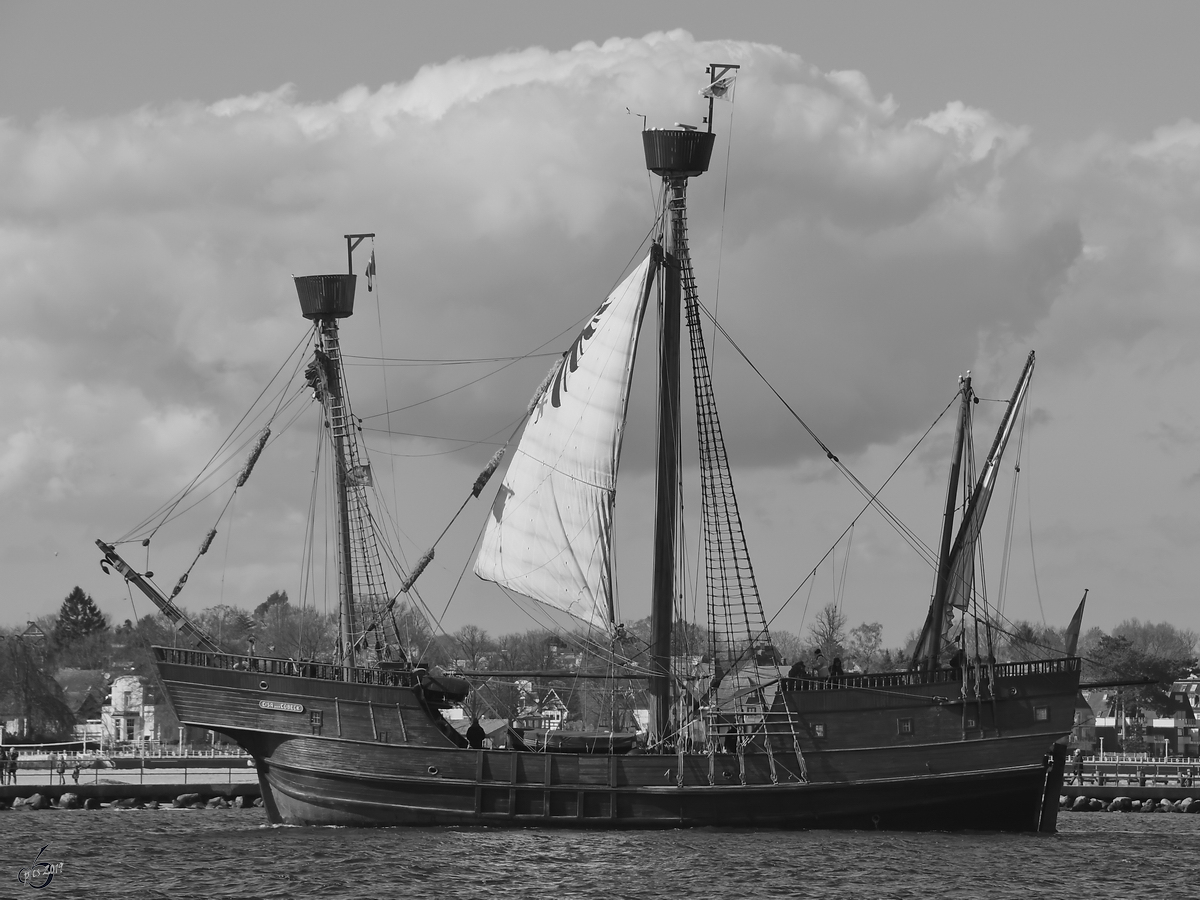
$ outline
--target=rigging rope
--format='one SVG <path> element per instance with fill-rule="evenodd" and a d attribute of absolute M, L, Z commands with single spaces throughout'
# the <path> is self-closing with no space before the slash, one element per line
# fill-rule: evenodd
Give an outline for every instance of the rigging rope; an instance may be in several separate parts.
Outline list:
<path fill-rule="evenodd" d="M 958 399 L 958 392 L 928 427 L 918 440 L 875 492 L 864 506 L 805 577 L 784 601 L 780 608 L 769 620 L 768 625 L 772 624 L 799 592 L 805 584 L 812 580 L 820 567 L 833 552 L 840 541 L 849 533 L 860 518 L 875 505 L 874 500 L 887 486 L 942 418 Z M 809 600 L 811 600 L 812 589 L 810 585 Z M 935 559 L 932 564 L 937 565 Z"/>
<path fill-rule="evenodd" d="M 309 339 L 310 329 L 301 339 L 288 355 L 263 388 L 253 402 L 202 468 L 173 501 L 169 501 L 132 529 L 118 543 L 128 542 L 130 534 L 138 533 L 161 514 L 162 518 L 151 530 L 146 540 L 152 539 L 159 529 L 168 521 L 176 507 L 185 499 L 233 439 L 239 432 L 242 426 L 286 366 L 288 362 Z M 271 418 L 279 413 L 278 405 Z"/>
<path fill-rule="evenodd" d="M 921 539 L 878 499 L 879 491 L 872 492 L 830 449 L 770 382 L 708 309 L 700 303 L 700 308 L 745 362 L 825 453 L 827 457 L 834 465 L 868 501 L 916 552 L 932 565 L 936 565 L 936 555 Z"/>

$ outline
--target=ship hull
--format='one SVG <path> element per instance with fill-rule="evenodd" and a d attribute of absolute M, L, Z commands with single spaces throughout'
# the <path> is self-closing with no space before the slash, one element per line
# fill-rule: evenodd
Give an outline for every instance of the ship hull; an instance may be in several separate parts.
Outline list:
<path fill-rule="evenodd" d="M 809 783 L 701 785 L 676 786 L 665 773 L 677 764 L 677 756 L 641 756 L 642 775 L 657 772 L 663 784 L 610 785 L 602 775 L 589 784 L 553 775 L 558 756 L 481 750 L 424 751 L 398 747 L 367 771 L 336 772 L 292 764 L 292 755 L 308 755 L 302 739 L 283 754 L 271 754 L 260 761 L 260 780 L 272 821 L 299 825 L 398 826 L 473 825 L 613 829 L 718 826 L 729 827 L 1036 830 L 1040 828 L 1048 772 L 1045 764 L 1018 768 L 832 784 Z M 534 774 L 526 781 L 447 777 L 442 774 L 460 767 L 486 770 L 493 767 Z M 437 771 L 435 776 L 386 777 L 375 774 L 385 763 Z M 548 764 L 552 769 L 551 784 L 537 783 Z M 627 767 L 613 767 L 628 778 Z"/>
<path fill-rule="evenodd" d="M 709 826 L 807 828 L 1053 830 L 1064 755 L 1057 741 L 1069 730 L 1079 671 L 1033 671 L 1003 680 L 1003 701 L 952 700 L 944 683 L 856 691 L 787 683 L 775 699 L 801 725 L 793 733 L 801 748 L 777 740 L 736 753 L 586 754 L 465 748 L 416 684 L 361 684 L 291 673 L 277 661 L 258 661 L 257 671 L 211 666 L 211 655 L 169 650 L 175 656 L 159 661 L 163 682 L 182 722 L 223 732 L 254 756 L 268 816 L 272 822 L 303 825 L 386 826 L 472 825 L 617 829 Z"/>

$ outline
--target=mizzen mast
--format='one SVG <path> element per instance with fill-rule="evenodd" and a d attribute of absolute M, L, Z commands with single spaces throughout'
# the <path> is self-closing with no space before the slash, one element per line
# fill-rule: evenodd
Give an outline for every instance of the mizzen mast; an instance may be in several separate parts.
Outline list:
<path fill-rule="evenodd" d="M 939 548 L 938 564 L 929 618 L 924 631 L 928 631 L 933 623 L 945 623 L 947 588 L 950 576 L 952 543 L 954 536 L 954 517 L 958 502 L 958 486 L 960 481 L 964 446 L 971 419 L 971 407 L 974 396 L 971 384 L 971 377 L 969 369 L 966 375 L 959 378 L 961 399 L 948 483 Z M 939 666 L 941 635 L 940 624 L 933 637 L 925 642 L 921 665 L 923 671 L 932 671 Z"/>
<path fill-rule="evenodd" d="M 964 611 L 972 604 L 975 581 L 975 556 L 981 530 L 995 485 L 1001 459 L 1027 394 L 1035 361 L 1035 354 L 1030 351 L 1021 375 L 1010 399 L 996 435 L 972 492 L 966 499 L 954 541 L 946 553 L 946 533 L 944 529 L 937 579 L 929 613 L 914 655 L 913 668 L 920 666 L 925 672 L 937 669 L 948 616 L 953 607 Z M 968 379 L 962 389 L 963 401 L 955 452 L 956 458 L 947 497 L 946 516 L 951 516 L 958 462 L 963 448 L 963 432 L 968 422 L 973 396 Z"/>

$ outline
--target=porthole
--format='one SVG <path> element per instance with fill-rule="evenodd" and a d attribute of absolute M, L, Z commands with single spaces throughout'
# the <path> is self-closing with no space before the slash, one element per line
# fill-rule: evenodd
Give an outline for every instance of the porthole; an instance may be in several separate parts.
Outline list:
<path fill-rule="evenodd" d="M 265 681 L 260 681 L 258 686 L 260 690 L 264 690 L 264 691 L 269 689 L 269 684 Z"/>
<path fill-rule="evenodd" d="M 430 765 L 427 770 L 429 774 L 435 776 L 439 774 L 438 767 Z"/>

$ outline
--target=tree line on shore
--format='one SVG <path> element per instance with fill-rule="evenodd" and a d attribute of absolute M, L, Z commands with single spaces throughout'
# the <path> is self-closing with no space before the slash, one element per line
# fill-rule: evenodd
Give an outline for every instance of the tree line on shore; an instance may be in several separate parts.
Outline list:
<path fill-rule="evenodd" d="M 156 697 L 165 699 L 152 659 L 151 646 L 192 646 L 162 614 L 146 615 L 114 626 L 80 587 L 73 588 L 56 613 L 39 618 L 32 629 L 0 629 L 0 714 L 26 719 L 28 739 L 49 740 L 68 737 L 76 719 L 53 675 L 67 668 L 101 670 L 108 674 L 135 673 L 149 678 Z M 597 643 L 537 628 L 495 636 L 470 623 L 451 633 L 435 633 L 417 609 L 400 602 L 394 610 L 403 652 L 411 662 L 475 671 L 514 671 L 597 667 L 616 657 L 645 667 L 648 661 L 649 619 L 627 624 L 616 644 Z M 1198 635 L 1166 623 L 1145 623 L 1135 618 L 1121 623 L 1109 633 L 1094 627 L 1080 637 L 1077 653 L 1084 659 L 1083 681 L 1144 679 L 1149 683 L 1128 688 L 1133 704 L 1160 708 L 1172 682 L 1196 673 Z M 308 660 L 333 660 L 337 649 L 338 617 L 291 603 L 285 591 L 275 591 L 253 610 L 221 603 L 191 617 L 229 652 Z M 918 636 L 914 631 L 902 646 L 885 648 L 880 623 L 851 624 L 835 603 L 823 607 L 803 634 L 772 628 L 769 641 L 753 648 L 760 662 L 779 664 L 814 659 L 819 649 L 824 660 L 841 659 L 845 671 L 878 672 L 907 668 Z M 1065 653 L 1066 631 L 1025 621 L 994 627 L 996 661 L 1027 661 Z M 573 718 L 615 722 L 641 703 L 634 684 L 606 695 L 595 687 L 561 680 L 552 684 Z M 470 695 L 468 714 L 511 718 L 543 696 L 546 684 L 517 678 L 488 678 Z M 701 625 L 678 623 L 674 639 L 676 654 L 706 662 L 707 634 Z M 178 724 L 168 704 L 160 703 L 157 712 L 161 733 L 172 734 Z"/>

